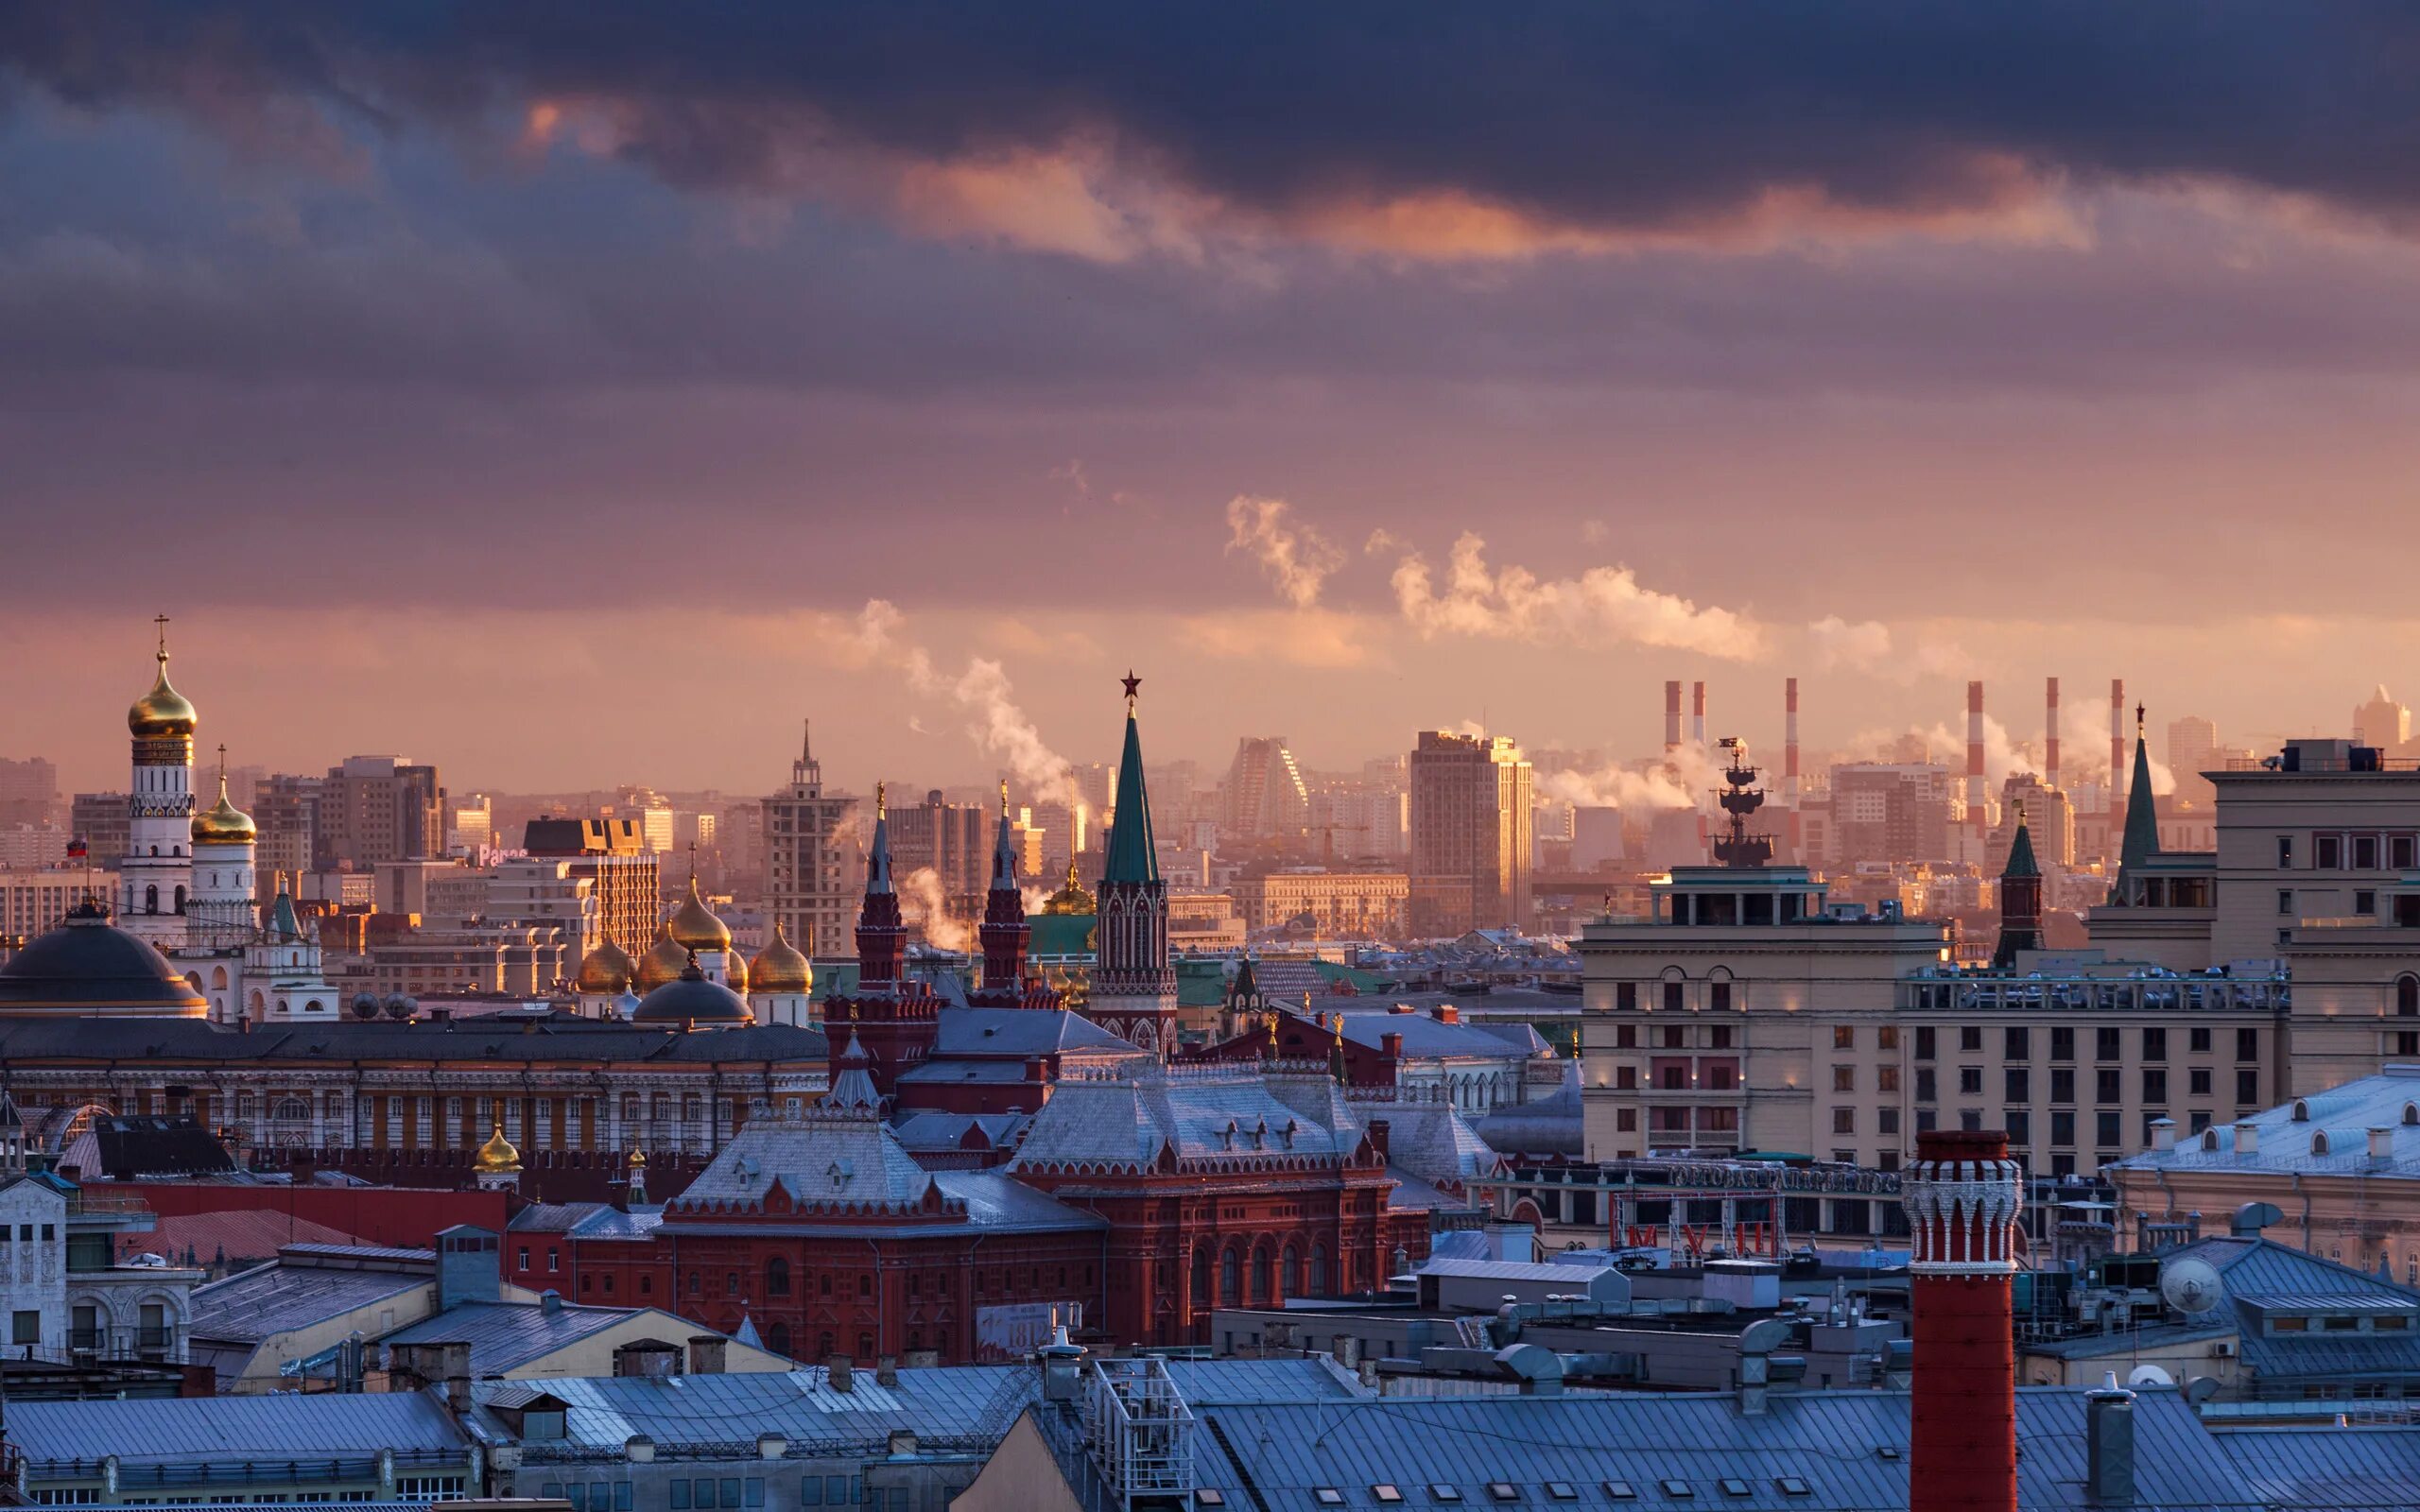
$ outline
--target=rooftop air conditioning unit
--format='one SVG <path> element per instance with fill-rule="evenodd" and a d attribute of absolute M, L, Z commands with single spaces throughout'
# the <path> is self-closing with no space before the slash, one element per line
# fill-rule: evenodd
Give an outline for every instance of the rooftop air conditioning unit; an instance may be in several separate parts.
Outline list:
<path fill-rule="evenodd" d="M 2214 1358 L 2228 1359 L 2236 1357 L 2238 1345 L 2236 1339 L 2223 1339 L 2212 1343 L 2210 1353 Z"/>

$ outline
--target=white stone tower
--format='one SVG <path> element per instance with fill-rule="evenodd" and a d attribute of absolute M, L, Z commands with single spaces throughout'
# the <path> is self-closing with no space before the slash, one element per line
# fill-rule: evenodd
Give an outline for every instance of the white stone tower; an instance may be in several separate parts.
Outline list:
<path fill-rule="evenodd" d="M 132 740 L 132 783 L 130 795 L 130 837 L 121 873 L 119 926 L 164 951 L 185 943 L 186 913 L 192 886 L 191 827 L 195 813 L 191 785 L 192 738 L 199 720 L 194 706 L 173 688 L 166 674 L 165 614 L 155 619 L 161 630 L 154 687 L 130 707 L 129 726 Z"/>

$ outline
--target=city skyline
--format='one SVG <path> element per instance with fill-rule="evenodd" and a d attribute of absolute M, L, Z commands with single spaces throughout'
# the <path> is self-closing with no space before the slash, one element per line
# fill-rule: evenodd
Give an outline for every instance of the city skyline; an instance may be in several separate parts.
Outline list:
<path fill-rule="evenodd" d="M 889 630 L 870 636 L 867 615 L 847 623 L 826 616 L 812 619 L 829 659 L 817 670 L 829 679 L 825 715 L 751 706 L 743 729 L 765 736 L 763 748 L 723 737 L 709 746 L 666 740 L 632 743 L 627 755 L 592 756 L 585 730 L 567 730 L 562 747 L 531 743 L 506 716 L 527 687 L 497 667 L 445 688 L 441 714 L 387 704 L 383 722 L 367 722 L 292 684 L 283 664 L 266 668 L 252 641 L 225 670 L 197 664 L 189 627 L 179 630 L 176 679 L 211 710 L 210 747 L 227 741 L 231 766 L 309 772 L 363 752 L 400 753 L 459 771 L 458 792 L 577 793 L 639 784 L 675 791 L 751 793 L 779 785 L 773 774 L 798 753 L 801 718 L 814 722 L 816 753 L 837 787 L 871 789 L 877 779 L 952 788 L 988 785 L 1004 774 L 1039 792 L 1053 761 L 1082 767 L 1106 761 L 1105 738 L 1086 730 L 1107 700 L 1072 675 L 1028 694 L 1009 667 L 983 656 L 940 671 L 933 652 Z M 1510 735 L 1527 751 L 1591 751 L 1605 765 L 1636 765 L 1660 753 L 1653 708 L 1612 709 L 1593 730 L 1561 704 L 1536 732 L 1499 717 L 1402 722 L 1398 739 L 1381 700 L 1371 711 L 1382 732 L 1289 742 L 1306 769 L 1349 774 L 1368 759 L 1399 756 L 1424 730 Z M 1856 686 L 1854 679 L 1806 678 L 1805 747 L 1815 764 L 1903 759 L 1897 748 L 1918 741 L 1935 762 L 1958 766 L 1965 740 L 1953 709 L 1927 719 L 1920 706 L 1905 724 L 1859 723 L 1825 707 L 1825 694 Z M 58 764 L 62 791 L 107 789 L 118 759 L 113 713 L 129 694 L 104 683 L 95 654 L 62 723 L 44 727 L 1 757 L 43 757 Z M 1222 771 L 1236 741 L 1278 727 L 1247 706 L 1185 707 L 1160 679 L 1147 714 L 1161 731 L 1155 762 L 1195 761 L 1208 779 Z M 1738 673 L 1708 679 L 1714 707 L 1706 738 L 1739 734 L 1772 766 L 1781 756 L 1784 730 L 1780 679 Z M 1990 777 L 2041 769 L 2045 720 L 2040 679 L 2023 686 L 1994 684 L 1986 747 Z M 2105 705 L 2071 693 L 2061 719 L 2069 785 L 2105 777 Z M 2342 712 L 2295 730 L 2217 721 L 2225 748 L 2264 750 L 2289 737 L 2353 734 Z M 1541 769 L 1543 798 L 1585 801 L 1600 768 L 1561 764 Z M 41 696 L 55 668 L 0 662 L 0 696 L 22 707 Z M 2205 711 L 2164 705 L 2149 716 L 2159 791 L 2174 785 L 2166 763 L 2169 723 Z M 885 693 L 906 712 L 895 730 L 879 729 Z M 493 723 L 462 723 L 463 711 L 494 702 Z M 1072 712 L 1049 728 L 1032 711 L 1063 706 Z M 1740 696 L 1772 679 L 1771 708 Z M 355 647 L 372 665 L 401 649 Z M 1105 669 L 1116 659 L 1086 646 L 1083 659 Z M 265 746 L 255 730 L 286 730 Z M 510 638 L 496 646 L 498 662 L 511 658 Z M 2130 706 L 2150 692 L 2130 683 Z"/>

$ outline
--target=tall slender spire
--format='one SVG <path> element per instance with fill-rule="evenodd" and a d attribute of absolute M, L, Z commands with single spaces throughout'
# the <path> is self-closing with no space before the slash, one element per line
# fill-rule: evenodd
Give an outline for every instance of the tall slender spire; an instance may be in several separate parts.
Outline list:
<path fill-rule="evenodd" d="M 2018 952 L 2040 948 L 2043 879 L 2031 840 L 2022 800 L 2016 804 L 2016 823 L 2007 863 L 2000 877 L 2001 925 L 1992 963 L 1995 968 L 2006 969 L 2014 965 Z"/>
<path fill-rule="evenodd" d="M 2145 732 L 2145 709 L 2139 703 L 2136 708 L 2137 731 L 2126 808 L 2117 900 L 2122 902 L 2131 902 L 2131 885 L 2137 868 L 2160 852 L 2155 802 Z"/>
<path fill-rule="evenodd" d="M 1103 883 L 1156 883 L 1160 882 L 1135 710 L 1140 679 L 1130 672 L 1123 681 L 1128 711 L 1103 878 Z"/>
<path fill-rule="evenodd" d="M 887 802 L 884 785 L 877 783 L 876 818 L 868 860 L 866 887 L 856 934 L 858 950 L 860 985 L 865 988 L 899 982 L 904 961 L 907 933 L 893 882 L 887 827 Z"/>
<path fill-rule="evenodd" d="M 1015 989 L 1022 983 L 1030 931 L 1027 922 L 1018 870 L 1018 857 L 1009 814 L 1007 785 L 1003 779 L 993 867 L 983 919 L 978 930 L 983 957 L 983 987 L 987 989 Z"/>

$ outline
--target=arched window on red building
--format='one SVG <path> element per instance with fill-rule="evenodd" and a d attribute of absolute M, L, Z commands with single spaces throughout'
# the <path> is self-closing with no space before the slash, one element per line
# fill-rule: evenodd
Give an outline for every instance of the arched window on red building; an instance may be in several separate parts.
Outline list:
<path fill-rule="evenodd" d="M 1196 1246 L 1192 1262 L 1191 1292 L 1194 1304 L 1198 1307 L 1207 1308 L 1211 1301 L 1211 1259 L 1207 1244 Z"/>
<path fill-rule="evenodd" d="M 1253 1256 L 1253 1276 L 1254 1302 L 1259 1305 L 1268 1305 L 1276 1301 L 1274 1261 L 1270 1251 L 1265 1244 L 1255 1248 Z"/>
<path fill-rule="evenodd" d="M 1309 1295 L 1315 1297 L 1324 1297 L 1332 1295 L 1331 1279 L 1327 1255 L 1323 1246 L 1315 1244 L 1311 1252 L 1310 1287 Z"/>
<path fill-rule="evenodd" d="M 1302 1273 L 1300 1253 L 1290 1243 L 1284 1248 L 1282 1262 L 1283 1297 L 1294 1297 L 1302 1295 Z"/>
<path fill-rule="evenodd" d="M 790 1294 L 790 1270 L 786 1258 L 776 1255 L 768 1260 L 765 1266 L 765 1290 L 768 1297 L 787 1297 Z"/>
<path fill-rule="evenodd" d="M 1219 1301 L 1222 1306 L 1236 1306 L 1240 1299 L 1241 1269 L 1241 1253 L 1237 1245 L 1231 1242 L 1222 1252 L 1219 1263 Z"/>

